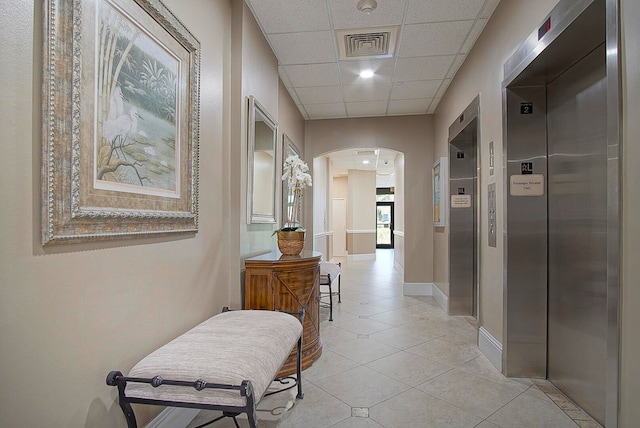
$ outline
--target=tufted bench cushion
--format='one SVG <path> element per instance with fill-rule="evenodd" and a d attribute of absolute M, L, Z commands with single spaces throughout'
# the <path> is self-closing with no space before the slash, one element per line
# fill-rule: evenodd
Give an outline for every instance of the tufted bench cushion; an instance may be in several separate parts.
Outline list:
<path fill-rule="evenodd" d="M 256 403 L 260 400 L 302 334 L 302 326 L 296 317 L 281 312 L 242 310 L 221 313 L 205 321 L 147 356 L 131 369 L 129 377 L 151 378 L 158 375 L 165 379 L 192 381 L 200 378 L 212 383 L 239 385 L 246 380 L 251 381 Z M 180 402 L 242 407 L 246 405 L 246 397 L 241 397 L 238 391 L 219 389 L 206 389 L 199 391 L 193 388 L 167 385 L 155 388 L 147 383 L 128 383 L 125 389 L 126 397 Z"/>

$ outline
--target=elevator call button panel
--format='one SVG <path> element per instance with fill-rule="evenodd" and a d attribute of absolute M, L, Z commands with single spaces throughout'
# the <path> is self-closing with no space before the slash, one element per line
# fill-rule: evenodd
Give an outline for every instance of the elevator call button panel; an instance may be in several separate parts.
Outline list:
<path fill-rule="evenodd" d="M 488 185 L 488 245 L 491 247 L 496 247 L 497 245 L 496 226 L 497 228 L 496 217 L 496 183 L 492 183 Z"/>

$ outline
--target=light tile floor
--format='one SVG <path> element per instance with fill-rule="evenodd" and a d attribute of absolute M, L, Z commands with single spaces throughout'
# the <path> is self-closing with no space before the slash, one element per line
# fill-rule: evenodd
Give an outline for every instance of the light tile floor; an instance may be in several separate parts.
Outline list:
<path fill-rule="evenodd" d="M 376 261 L 342 262 L 342 303 L 334 302 L 334 322 L 328 322 L 328 309 L 322 309 L 321 334 L 323 345 L 323 355 L 309 368 L 303 372 L 304 399 L 295 401 L 288 392 L 266 398 L 260 403 L 258 416 L 260 428 L 361 428 L 448 427 L 506 428 L 571 427 L 594 428 L 600 426 L 544 380 L 504 378 L 477 348 L 477 332 L 473 318 L 447 316 L 432 297 L 402 296 L 402 278 L 393 267 L 393 250 L 378 250 Z M 187 428 L 193 428 L 211 418 L 212 412 L 202 412 Z M 234 427 L 233 420 L 227 419 L 212 426 L 219 428 Z M 238 416 L 239 426 L 248 427 L 245 415 Z"/>

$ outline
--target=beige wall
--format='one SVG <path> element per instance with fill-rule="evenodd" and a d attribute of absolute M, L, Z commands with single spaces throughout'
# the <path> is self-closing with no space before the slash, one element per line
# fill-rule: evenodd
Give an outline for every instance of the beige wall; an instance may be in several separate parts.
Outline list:
<path fill-rule="evenodd" d="M 304 133 L 305 123 L 297 107 L 291 98 L 287 90 L 282 81 L 278 79 L 278 109 L 279 119 L 278 117 L 279 127 L 278 131 L 280 135 L 278 149 L 282 159 L 282 135 L 287 135 L 296 146 L 304 160 Z"/>
<path fill-rule="evenodd" d="M 405 193 L 404 179 L 405 171 L 405 155 L 399 152 L 394 159 L 394 178 L 395 182 L 394 197 L 394 265 L 403 271 L 404 267 L 405 253 L 404 249 L 405 211 L 406 202 Z"/>
<path fill-rule="evenodd" d="M 240 168 L 231 168 L 231 192 L 237 191 L 236 201 L 240 207 L 239 215 L 233 220 L 239 230 L 238 259 L 241 271 L 244 259 L 274 250 L 277 246 L 276 238 L 271 235 L 278 228 L 278 224 L 247 224 L 246 204 L 247 178 L 247 98 L 252 95 L 259 101 L 279 125 L 278 150 L 277 159 L 281 159 L 282 141 L 282 134 L 287 133 L 298 148 L 303 149 L 301 139 L 303 135 L 304 121 L 278 78 L 277 61 L 249 8 L 242 0 L 232 0 L 234 19 L 232 53 L 232 76 L 241 78 L 235 80 L 231 91 L 232 119 L 231 149 L 232 155 L 231 165 L 240 165 Z M 232 288 L 231 303 L 238 308 L 242 302 L 241 288 L 242 278 L 240 274 L 231 281 L 237 286 Z M 276 181 L 278 214 L 281 210 L 281 189 L 280 180 Z M 278 161 L 277 177 L 281 176 L 281 162 Z M 307 235 L 307 246 L 310 241 Z"/>
<path fill-rule="evenodd" d="M 637 398 L 640 393 L 640 369 L 637 362 L 640 351 L 640 289 L 637 285 L 640 272 L 638 261 L 640 228 L 640 195 L 635 189 L 640 177 L 637 166 L 640 162 L 640 123 L 637 119 L 640 109 L 640 51 L 638 47 L 640 32 L 637 22 L 640 17 L 640 4 L 635 0 L 621 0 L 622 40 L 623 126 L 622 195 L 621 313 L 620 428 L 635 428 L 640 421 L 640 409 L 637 405 Z M 501 84 L 503 77 L 502 65 L 515 49 L 542 20 L 556 4 L 558 0 L 544 0 L 538 1 L 515 0 L 501 2 L 483 34 L 479 39 L 473 51 L 450 86 L 435 115 L 435 157 L 447 156 L 447 134 L 449 125 L 479 92 L 481 107 L 480 119 L 482 163 L 481 186 L 495 182 L 499 196 L 505 190 L 501 172 L 502 158 L 502 111 Z M 481 249 L 480 319 L 483 326 L 498 340 L 502 340 L 502 247 L 503 219 L 498 214 L 498 248 L 489 248 L 484 236 Z M 437 257 L 434 269 L 436 281 L 447 280 L 447 259 Z M 496 173 L 492 178 L 488 174 L 488 143 L 494 140 Z M 439 254 L 448 252 L 445 239 L 436 233 L 434 253 Z M 503 212 L 502 199 L 498 197 L 497 213 Z M 486 194 L 483 192 L 481 204 L 486 207 Z M 482 212 L 481 224 L 486 224 L 486 215 Z"/>
<path fill-rule="evenodd" d="M 276 156 L 278 160 L 278 185 L 277 193 L 278 217 L 279 225 L 283 225 L 286 220 L 285 216 L 282 212 L 282 194 L 284 193 L 286 198 L 287 187 L 285 182 L 280 179 L 282 175 L 283 149 L 283 136 L 286 135 L 293 143 L 304 160 L 304 121 L 282 81 L 278 79 L 278 111 L 279 115 L 278 126 L 278 152 Z M 306 245 L 309 249 L 311 245 L 311 239 L 307 233 L 306 238 Z M 303 222 L 306 221 L 303 214 Z M 306 192 L 312 191 L 308 189 Z"/>
<path fill-rule="evenodd" d="M 333 182 L 333 198 L 341 198 L 348 199 L 348 184 L 346 175 L 339 177 L 334 177 Z"/>
<path fill-rule="evenodd" d="M 333 255 L 338 255 L 342 256 L 346 254 L 346 233 L 345 229 L 346 225 L 346 209 L 343 214 L 343 218 L 340 220 L 337 216 L 342 214 L 337 213 L 333 210 L 334 200 L 339 199 L 344 199 L 345 207 L 348 205 L 348 181 L 347 176 L 341 176 L 339 177 L 333 177 L 332 182 L 331 195 L 329 203 L 331 208 L 330 213 L 330 229 L 332 233 L 332 246 L 331 250 Z M 335 225 L 338 224 L 342 226 L 339 231 Z M 337 244 L 341 246 L 341 248 L 336 248 Z"/>
<path fill-rule="evenodd" d="M 46 424 L 53 427 L 122 427 L 126 425 L 116 402 L 116 391 L 104 383 L 106 373 L 113 369 L 128 370 L 139 358 L 227 305 L 239 306 L 241 258 L 273 247 L 271 228 L 246 226 L 243 189 L 246 185 L 245 95 L 252 92 L 280 122 L 281 127 L 304 152 L 307 160 L 327 152 L 348 148 L 388 147 L 405 153 L 405 182 L 395 187 L 405 189 L 404 242 L 395 249 L 405 253 L 405 282 L 447 281 L 446 260 L 432 253 L 446 254 L 446 232 L 434 236 L 430 214 L 431 193 L 429 169 L 435 157 L 446 156 L 447 127 L 478 92 L 481 96 L 481 133 L 482 165 L 486 165 L 487 144 L 494 140 L 497 167 L 502 164 L 501 82 L 503 61 L 553 7 L 557 0 L 504 0 L 440 105 L 435 118 L 423 116 L 307 122 L 306 127 L 278 80 L 276 63 L 241 0 L 165 0 L 166 4 L 201 42 L 200 203 L 200 231 L 195 235 L 46 248 L 40 247 L 41 55 L 41 2 L 15 0 L 2 3 L 0 48 L 0 80 L 4 82 L 0 107 L 0 140 L 5 148 L 0 161 L 1 219 L 0 244 L 0 426 L 31 427 Z M 640 196 L 633 185 L 639 181 L 640 98 L 639 3 L 635 0 L 622 0 L 624 123 L 622 175 L 622 299 L 620 428 L 634 428 L 640 419 L 636 398 L 640 393 L 640 371 L 637 362 L 640 351 L 640 299 L 639 276 Z M 502 235 L 495 250 L 483 243 L 481 251 L 481 321 L 495 338 L 502 338 Z M 158 410 L 145 406 L 136 409 L 141 426 Z M 505 190 L 497 170 L 495 178 L 499 195 Z M 493 181 L 484 168 L 481 175 L 483 186 Z M 504 225 L 498 216 L 499 233 Z"/>
<path fill-rule="evenodd" d="M 331 212 L 330 193 L 331 186 L 330 163 L 327 157 L 324 156 L 313 159 L 313 185 L 312 189 L 306 189 L 305 194 L 313 191 L 313 232 L 314 230 L 313 250 L 324 253 L 323 260 L 331 260 L 332 254 L 330 247 L 332 242 L 328 234 L 330 231 L 329 224 L 329 220 Z"/>
<path fill-rule="evenodd" d="M 371 255 L 375 253 L 376 239 L 375 234 L 371 233 L 351 233 L 347 232 L 347 250 L 349 256 L 358 256 Z"/>
<path fill-rule="evenodd" d="M 116 404 L 116 389 L 105 384 L 106 373 L 115 369 L 126 371 L 138 360 L 165 342 L 219 311 L 229 303 L 229 256 L 225 243 L 229 242 L 227 168 L 224 157 L 229 145 L 229 105 L 222 101 L 229 88 L 229 54 L 231 11 L 229 1 L 190 1 L 168 0 L 164 2 L 201 42 L 200 170 L 199 231 L 196 235 L 62 246 L 43 249 L 40 244 L 41 78 L 42 1 L 16 0 L 4 3 L 0 16 L 0 49 L 3 59 L 0 63 L 0 79 L 3 83 L 0 107 L 0 140 L 4 149 L 0 161 L 1 226 L 0 231 L 0 405 L 0 427 L 125 427 L 124 417 Z M 157 408 L 144 405 L 137 412 L 142 426 Z"/>
<path fill-rule="evenodd" d="M 348 170 L 348 192 L 350 196 L 347 203 L 347 251 L 349 256 L 366 254 L 374 256 L 376 249 L 376 171 L 353 170 Z"/>
<path fill-rule="evenodd" d="M 487 184 L 495 182 L 498 196 L 504 193 L 501 170 L 502 160 L 502 96 L 503 64 L 518 46 L 556 5 L 558 0 L 542 0 L 538 1 L 512 0 L 501 2 L 468 58 L 458 72 L 437 109 L 434 120 L 435 136 L 434 158 L 448 156 L 448 128 L 474 98 L 480 93 L 480 145 L 481 159 L 480 188 L 485 189 Z M 503 288 L 502 283 L 503 219 L 499 214 L 497 219 L 498 243 L 496 248 L 490 247 L 483 233 L 480 251 L 480 267 L 479 313 L 481 325 L 502 343 Z M 444 292 L 448 292 L 448 256 L 448 240 L 448 225 L 446 229 L 436 228 L 434 243 L 435 262 L 434 273 L 435 282 Z M 488 144 L 494 141 L 496 171 L 494 176 L 488 177 Z M 486 210 L 481 209 L 480 226 L 487 224 Z M 487 207 L 487 192 L 481 192 L 481 207 Z M 498 197 L 497 213 L 502 213 L 502 198 Z"/>
<path fill-rule="evenodd" d="M 376 175 L 375 171 L 353 170 L 348 170 L 348 176 L 349 202 L 347 206 L 347 229 L 356 230 L 374 230 L 376 225 Z"/>
<path fill-rule="evenodd" d="M 234 14 L 241 14 L 241 18 L 237 18 L 242 28 L 233 28 L 241 33 L 241 39 L 234 42 L 233 55 L 241 58 L 241 62 L 235 63 L 232 72 L 234 76 L 241 76 L 241 87 L 234 87 L 231 96 L 237 104 L 232 111 L 232 117 L 234 133 L 231 142 L 232 150 L 239 152 L 239 168 L 234 169 L 232 177 L 232 186 L 238 189 L 240 196 L 239 234 L 240 249 L 239 260 L 274 250 L 276 246 L 276 240 L 271 236 L 273 231 L 278 228 L 276 224 L 247 224 L 247 185 L 247 128 L 247 98 L 252 95 L 278 123 L 280 115 L 278 110 L 279 80 L 277 72 L 277 61 L 248 7 L 242 0 L 234 0 Z M 240 305 L 240 280 L 232 301 Z"/>
<path fill-rule="evenodd" d="M 0 64 L 0 78 L 5 84 L 0 105 L 0 133 L 7 155 L 0 159 L 3 226 L 0 230 L 0 363 L 2 370 L 0 392 L 0 425 L 5 427 L 56 426 L 118 427 L 126 425 L 116 402 L 116 391 L 104 383 L 109 370 L 128 371 L 137 360 L 227 305 L 241 306 L 241 258 L 274 248 L 273 226 L 247 226 L 244 192 L 246 185 L 246 95 L 254 94 L 281 123 L 281 127 L 303 151 L 304 122 L 286 93 L 280 90 L 276 61 L 242 0 L 190 1 L 168 0 L 164 2 L 201 42 L 200 145 L 200 221 L 198 234 L 46 248 L 40 247 L 40 174 L 41 38 L 42 4 L 18 0 L 6 5 L 0 18 L 0 48 L 5 58 Z M 136 411 L 141 426 L 161 409 L 142 405 Z"/>
<path fill-rule="evenodd" d="M 353 119 L 306 121 L 305 142 L 306 157 L 310 159 L 329 152 L 351 148 L 388 148 L 404 153 L 405 157 L 404 176 L 405 192 L 404 230 L 405 234 L 404 241 L 405 256 L 404 283 L 431 283 L 433 276 L 433 248 L 432 244 L 433 236 L 431 225 L 431 177 L 424 172 L 430 170 L 433 160 L 433 138 L 432 115 L 365 118 Z"/>

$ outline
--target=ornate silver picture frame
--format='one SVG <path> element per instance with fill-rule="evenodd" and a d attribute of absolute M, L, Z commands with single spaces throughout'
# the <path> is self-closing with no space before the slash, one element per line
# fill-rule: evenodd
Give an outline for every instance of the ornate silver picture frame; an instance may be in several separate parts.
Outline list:
<path fill-rule="evenodd" d="M 199 80 L 200 43 L 159 0 L 46 0 L 44 4 L 43 95 L 42 240 L 44 245 L 139 237 L 179 232 L 196 232 L 198 228 Z"/>

